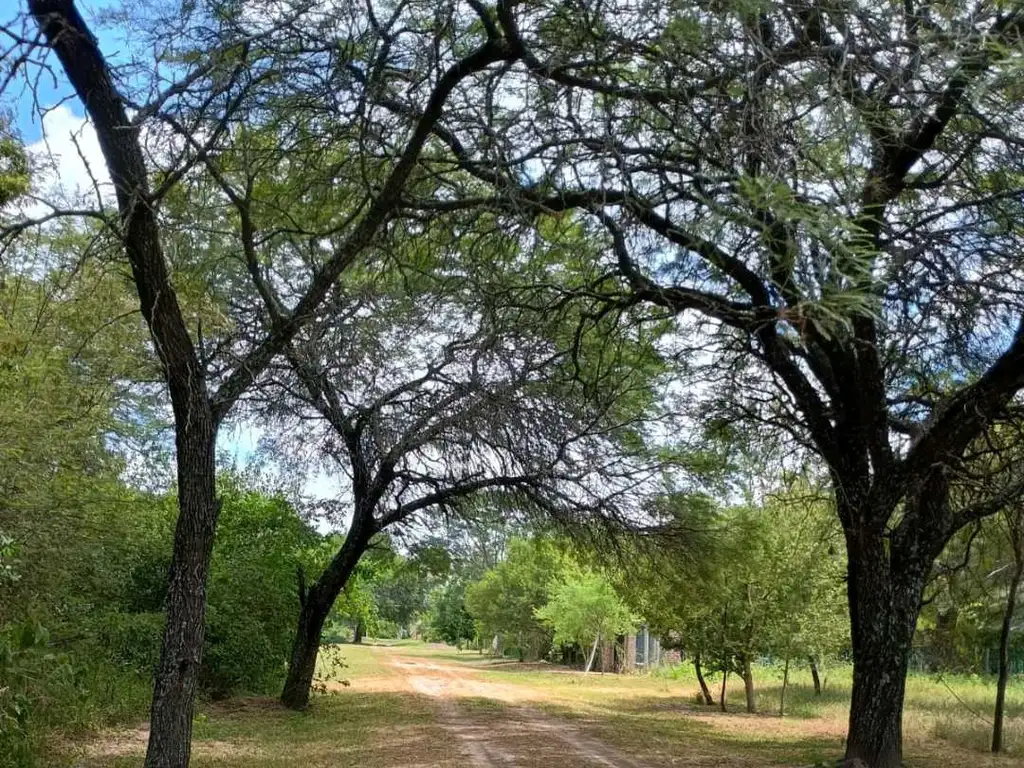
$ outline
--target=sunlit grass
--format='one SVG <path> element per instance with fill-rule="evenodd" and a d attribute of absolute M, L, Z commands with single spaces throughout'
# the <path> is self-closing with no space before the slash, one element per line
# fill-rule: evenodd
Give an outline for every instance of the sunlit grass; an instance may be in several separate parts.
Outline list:
<path fill-rule="evenodd" d="M 755 670 L 758 714 L 753 722 L 746 721 L 744 688 L 740 677 L 730 674 L 727 689 L 728 720 L 724 719 L 717 708 L 703 705 L 692 664 L 682 664 L 660 668 L 650 674 L 585 674 L 546 664 L 517 664 L 452 649 L 441 650 L 423 645 L 402 650 L 409 655 L 428 656 L 437 663 L 448 663 L 470 669 L 482 679 L 531 692 L 538 706 L 562 717 L 587 720 L 626 747 L 635 742 L 658 743 L 667 739 L 666 750 L 698 726 L 719 723 L 701 738 L 769 762 L 814 761 L 841 754 L 853 671 L 848 664 L 821 666 L 822 693 L 815 694 L 809 665 L 790 665 L 783 721 L 779 719 L 783 671 L 782 665 L 759 665 Z M 917 764 L 943 766 L 942 744 L 971 751 L 981 757 L 989 748 L 995 687 L 992 677 L 913 673 L 908 677 L 904 729 L 909 755 L 919 754 Z M 1008 757 L 1024 757 L 1024 678 L 1013 679 L 1007 693 L 1005 739 Z M 721 674 L 709 670 L 704 673 L 717 703 L 721 682 Z"/>
<path fill-rule="evenodd" d="M 782 672 L 776 665 L 756 668 L 758 715 L 746 715 L 742 680 L 730 675 L 728 714 L 702 704 L 691 664 L 662 668 L 651 674 L 586 674 L 548 664 L 516 664 L 468 651 L 405 641 L 388 643 L 364 643 L 323 648 L 319 675 L 331 692 L 315 696 L 307 713 L 288 712 L 270 698 L 240 699 L 202 707 L 195 724 L 193 765 L 197 768 L 280 768 L 297 765 L 306 768 L 333 766 L 447 768 L 465 764 L 457 741 L 446 731 L 436 700 L 411 690 L 397 658 L 414 656 L 429 665 L 422 674 L 449 674 L 472 683 L 456 694 L 460 711 L 477 724 L 514 722 L 526 708 L 575 727 L 653 766 L 703 767 L 825 764 L 842 756 L 851 679 L 849 666 L 832 666 L 821 669 L 824 691 L 815 695 L 807 666 L 792 667 L 786 698 L 786 717 L 778 717 Z M 949 764 L 997 768 L 1019 765 L 1024 752 L 1024 680 L 1015 679 L 1009 690 L 1006 727 L 1007 757 L 992 757 L 987 753 L 995 682 L 985 677 L 912 674 L 908 680 L 904 727 L 907 764 L 913 768 L 949 768 Z M 87 752 L 71 754 L 64 763 L 87 768 L 118 768 L 138 765 L 146 744 L 144 730 L 102 736 Z M 721 677 L 710 671 L 707 680 L 717 698 Z"/>
<path fill-rule="evenodd" d="M 325 695 L 315 695 L 307 712 L 291 712 L 269 697 L 236 698 L 218 704 L 201 706 L 193 725 L 193 756 L 191 765 L 195 768 L 333 768 L 350 765 L 362 768 L 392 768 L 399 765 L 414 765 L 424 768 L 453 768 L 460 764 L 459 753 L 436 720 L 436 711 L 427 697 L 402 690 L 371 692 L 342 688 Z M 85 750 L 65 750 L 68 754 L 54 755 L 53 764 L 73 765 L 77 768 L 137 768 L 146 746 L 144 729 L 102 735 Z M 367 647 L 339 646 L 321 654 L 321 673 L 340 670 L 342 675 L 360 679 L 387 679 L 396 673 Z M 338 657 L 344 657 L 345 667 L 338 667 Z"/>

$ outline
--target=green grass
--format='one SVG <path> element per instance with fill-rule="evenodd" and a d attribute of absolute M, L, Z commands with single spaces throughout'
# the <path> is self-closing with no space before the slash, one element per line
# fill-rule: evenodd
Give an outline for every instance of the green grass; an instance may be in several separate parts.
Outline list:
<path fill-rule="evenodd" d="M 412 755 L 437 754 L 446 751 L 443 734 L 434 723 L 433 712 L 429 703 L 414 695 L 381 693 L 350 695 L 343 694 L 320 697 L 305 714 L 290 712 L 267 700 L 253 700 L 233 711 L 214 711 L 198 716 L 194 725 L 192 765 L 198 768 L 288 768 L 299 765 L 309 768 L 325 768 L 343 765 L 358 765 L 364 768 L 389 768 L 403 763 Z M 105 747 L 75 763 L 83 767 L 126 768 L 138 766 L 144 749 L 144 740 L 129 745 Z"/>
<path fill-rule="evenodd" d="M 822 670 L 825 686 L 822 696 L 815 696 L 807 669 L 792 669 L 785 718 L 777 717 L 782 670 L 771 666 L 756 669 L 759 715 L 745 715 L 742 682 L 731 676 L 728 715 L 698 703 L 692 666 L 680 665 L 647 675 L 584 674 L 550 665 L 509 663 L 471 652 L 405 641 L 369 642 L 364 646 L 340 645 L 325 649 L 321 657 L 320 678 L 352 680 L 352 687 L 331 686 L 330 694 L 316 696 L 305 714 L 286 711 L 270 698 L 247 698 L 204 706 L 195 723 L 193 765 L 197 768 L 281 768 L 298 765 L 304 768 L 357 765 L 363 768 L 457 766 L 464 762 L 456 740 L 443 727 L 436 701 L 408 689 L 401 671 L 389 662 L 394 655 L 419 657 L 452 669 L 472 683 L 457 707 L 476 724 L 511 722 L 524 705 L 558 720 L 570 721 L 590 735 L 656 766 L 709 766 L 807 765 L 834 760 L 842 754 L 851 671 L 843 665 Z M 995 759 L 987 754 L 994 685 L 992 679 L 967 676 L 937 677 L 915 673 L 908 679 L 905 736 L 908 765 L 914 768 L 948 768 L 950 764 L 1007 768 L 1024 757 L 1024 680 L 1015 679 L 1009 691 L 1006 735 L 1010 756 Z M 73 751 L 63 756 L 83 768 L 119 768 L 138 765 L 145 746 L 145 733 L 103 735 L 88 751 Z M 707 677 L 717 696 L 720 677 Z"/>
<path fill-rule="evenodd" d="M 391 768 L 396 765 L 457 766 L 457 752 L 437 722 L 434 707 L 426 697 L 406 691 L 361 692 L 344 688 L 313 697 L 309 710 L 300 713 L 287 710 L 271 697 L 248 697 L 201 705 L 193 726 L 193 757 L 190 764 L 196 768 L 331 768 L 349 764 L 363 768 Z M 78 768 L 137 768 L 145 749 L 145 731 L 103 733 L 87 749 L 66 747 L 52 759 L 52 764 L 72 764 Z M 344 676 L 387 679 L 395 674 L 366 648 L 355 646 L 337 646 L 321 657 L 321 673 L 338 669 L 337 656 L 344 656 Z"/>
<path fill-rule="evenodd" d="M 626 748 L 642 750 L 654 744 L 662 756 L 675 754 L 696 740 L 714 752 L 744 756 L 760 763 L 811 764 L 841 755 L 853 671 L 847 664 L 821 668 L 822 695 L 815 695 L 809 668 L 790 667 L 785 720 L 778 719 L 782 677 L 781 666 L 759 666 L 755 670 L 759 714 L 751 718 L 745 714 L 745 696 L 741 679 L 730 675 L 727 700 L 729 716 L 703 705 L 698 697 L 698 687 L 692 665 L 686 664 L 660 668 L 651 674 L 620 675 L 593 673 L 586 675 L 543 664 L 518 665 L 468 652 L 460 653 L 421 646 L 402 651 L 408 655 L 423 655 L 439 662 L 462 666 L 486 681 L 536 693 L 538 705 L 554 716 L 584 720 L 601 736 Z M 932 675 L 913 673 L 908 678 L 904 728 L 912 765 L 933 765 L 945 768 L 950 756 L 962 759 L 961 749 L 987 760 L 995 686 L 993 678 L 967 675 Z M 1008 757 L 1024 757 L 1024 679 L 1017 677 L 1008 688 L 1005 732 Z M 705 675 L 716 699 L 720 690 L 721 676 L 713 673 Z"/>

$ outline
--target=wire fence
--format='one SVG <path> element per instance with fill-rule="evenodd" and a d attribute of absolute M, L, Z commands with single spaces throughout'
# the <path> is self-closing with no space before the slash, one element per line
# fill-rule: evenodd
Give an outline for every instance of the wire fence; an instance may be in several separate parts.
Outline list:
<path fill-rule="evenodd" d="M 909 662 L 909 667 L 911 671 L 933 673 L 962 671 L 994 675 L 998 673 L 999 652 L 997 648 L 989 648 L 981 649 L 967 658 L 961 655 L 955 660 L 951 661 L 948 653 L 927 647 L 917 647 L 912 650 Z M 1024 675 L 1024 648 L 1013 648 L 1009 655 L 1009 670 L 1012 675 Z"/>

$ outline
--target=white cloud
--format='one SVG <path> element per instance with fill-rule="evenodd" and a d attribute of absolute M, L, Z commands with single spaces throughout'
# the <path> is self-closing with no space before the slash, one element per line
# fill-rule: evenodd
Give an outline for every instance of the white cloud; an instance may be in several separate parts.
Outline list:
<path fill-rule="evenodd" d="M 113 199 L 113 189 L 95 131 L 87 118 L 77 115 L 65 105 L 59 105 L 46 111 L 42 121 L 42 138 L 26 147 L 32 168 L 33 187 L 36 200 L 25 207 L 24 214 L 35 216 L 47 213 L 54 207 L 97 207 L 100 202 L 97 198 L 97 188 L 105 203 Z"/>

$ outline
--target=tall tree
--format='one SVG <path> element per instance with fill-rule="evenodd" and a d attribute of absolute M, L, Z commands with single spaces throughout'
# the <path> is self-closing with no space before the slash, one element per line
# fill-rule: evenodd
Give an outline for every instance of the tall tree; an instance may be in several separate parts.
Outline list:
<path fill-rule="evenodd" d="M 470 278 L 430 280 L 426 286 L 384 271 L 367 280 L 353 274 L 350 285 L 339 285 L 321 316 L 288 348 L 288 365 L 275 369 L 261 396 L 284 430 L 302 429 L 304 444 L 339 467 L 350 495 L 348 531 L 335 557 L 301 596 L 303 606 L 289 676 L 281 699 L 290 707 L 306 707 L 324 621 L 373 537 L 438 509 L 458 513 L 465 500 L 485 493 L 510 516 L 537 511 L 569 525 L 595 518 L 621 519 L 638 510 L 637 499 L 656 479 L 660 460 L 643 455 L 643 437 L 655 415 L 657 357 L 642 336 L 586 337 L 580 357 L 572 361 L 569 340 L 577 311 L 551 312 L 542 321 L 502 299 L 495 307 L 486 292 L 493 284 L 479 284 Z M 601 345 L 603 359 L 586 361 L 586 343 Z M 583 377 L 600 377 L 601 389 L 586 388 Z M 487 250 L 488 258 L 500 259 L 504 254 Z"/>
<path fill-rule="evenodd" d="M 508 648 L 516 648 L 522 660 L 542 658 L 551 646 L 552 631 L 536 617 L 536 611 L 547 603 L 551 586 L 562 576 L 566 566 L 566 559 L 550 541 L 541 538 L 512 540 L 506 558 L 465 589 L 465 607 L 477 626 L 482 644 L 497 639 L 497 652 L 502 653 Z"/>
<path fill-rule="evenodd" d="M 193 701 L 203 644 L 206 579 L 219 508 L 215 480 L 215 446 L 218 429 L 244 392 L 299 331 L 328 294 L 334 281 L 363 251 L 392 214 L 447 99 L 460 82 L 511 56 L 507 45 L 489 25 L 467 46 L 444 44 L 416 16 L 420 10 L 400 7 L 382 23 L 372 11 L 354 20 L 344 8 L 336 11 L 329 44 L 324 45 L 322 9 L 305 2 L 267 12 L 262 3 L 184 3 L 181 13 L 156 21 L 152 50 L 160 52 L 144 66 L 133 60 L 126 72 L 113 70 L 73 0 L 27 0 L 28 11 L 82 104 L 96 132 L 117 201 L 117 219 L 105 216 L 102 199 L 92 211 L 50 201 L 52 213 L 5 227 L 5 235 L 14 236 L 62 215 L 97 216 L 115 231 L 130 264 L 141 308 L 162 368 L 174 416 L 179 511 L 169 583 L 163 648 L 154 686 L 146 766 L 178 768 L 189 763 Z M 256 187 L 221 166 L 223 150 L 246 133 L 237 123 L 259 121 L 275 110 L 298 112 L 301 104 L 333 119 L 338 126 L 360 126 L 360 147 L 369 155 L 374 144 L 389 160 L 365 178 L 358 201 L 301 235 L 321 249 L 312 260 L 300 257 L 289 265 L 287 303 L 262 305 L 208 339 L 179 300 L 165 250 L 170 235 L 160 220 L 160 205 L 197 175 L 211 180 L 239 218 L 238 237 L 226 248 L 234 252 L 239 275 L 252 281 L 244 293 L 266 295 L 268 267 L 260 260 L 264 237 L 297 235 L 259 214 L 280 209 Z M 416 88 L 408 89 L 405 114 L 383 127 L 373 117 L 372 100 L 367 98 L 403 54 L 392 32 L 419 29 L 413 36 L 426 54 Z M 264 153 L 249 153 L 250 168 L 281 156 L 282 150 L 299 151 L 279 144 Z M 348 67 L 345 50 L 373 50 L 367 68 Z M 33 82 L 36 50 L 10 58 Z M 30 33 L 12 38 L 17 46 L 37 47 L 40 37 Z M 319 140 L 306 132 L 307 148 Z M 288 200 L 295 207 L 306 202 L 301 197 Z M 338 172 L 337 157 L 329 163 Z"/>
<path fill-rule="evenodd" d="M 491 20 L 507 39 L 518 60 L 480 94 L 489 140 L 477 143 L 467 131 L 468 118 L 438 124 L 434 132 L 462 158 L 461 170 L 493 185 L 490 205 L 512 217 L 571 211 L 603 247 L 602 264 L 618 278 L 586 285 L 585 293 L 608 292 L 610 309 L 638 302 L 678 315 L 676 343 L 711 388 L 690 390 L 705 414 L 718 405 L 733 418 L 758 419 L 810 448 L 828 468 L 845 537 L 854 670 L 846 759 L 875 768 L 892 768 L 902 762 L 902 712 L 908 656 L 926 579 L 933 562 L 955 531 L 1000 507 L 997 497 L 962 508 L 948 503 L 967 452 L 999 420 L 1024 384 L 1024 324 L 1018 291 L 1023 154 L 1018 141 L 1022 16 L 1017 5 L 985 0 L 968 4 L 847 0 L 822 3 L 781 0 L 677 4 L 583 1 L 573 4 L 504 4 Z M 499 97 L 512 90 L 533 107 L 528 116 Z M 435 204 L 445 210 L 482 203 L 477 196 Z"/>
<path fill-rule="evenodd" d="M 602 639 L 614 638 L 621 634 L 636 631 L 637 619 L 619 597 L 610 581 L 598 572 L 577 567 L 569 567 L 550 589 L 548 602 L 536 611 L 536 616 L 554 629 L 554 641 L 558 644 L 579 644 L 583 649 L 590 647 L 584 671 L 589 674 Z"/>
<path fill-rule="evenodd" d="M 430 596 L 428 612 L 426 618 L 425 637 L 429 640 L 441 640 L 460 649 L 467 643 L 476 637 L 473 618 L 467 611 L 464 604 L 466 585 L 462 579 L 455 578 L 436 590 Z"/>

